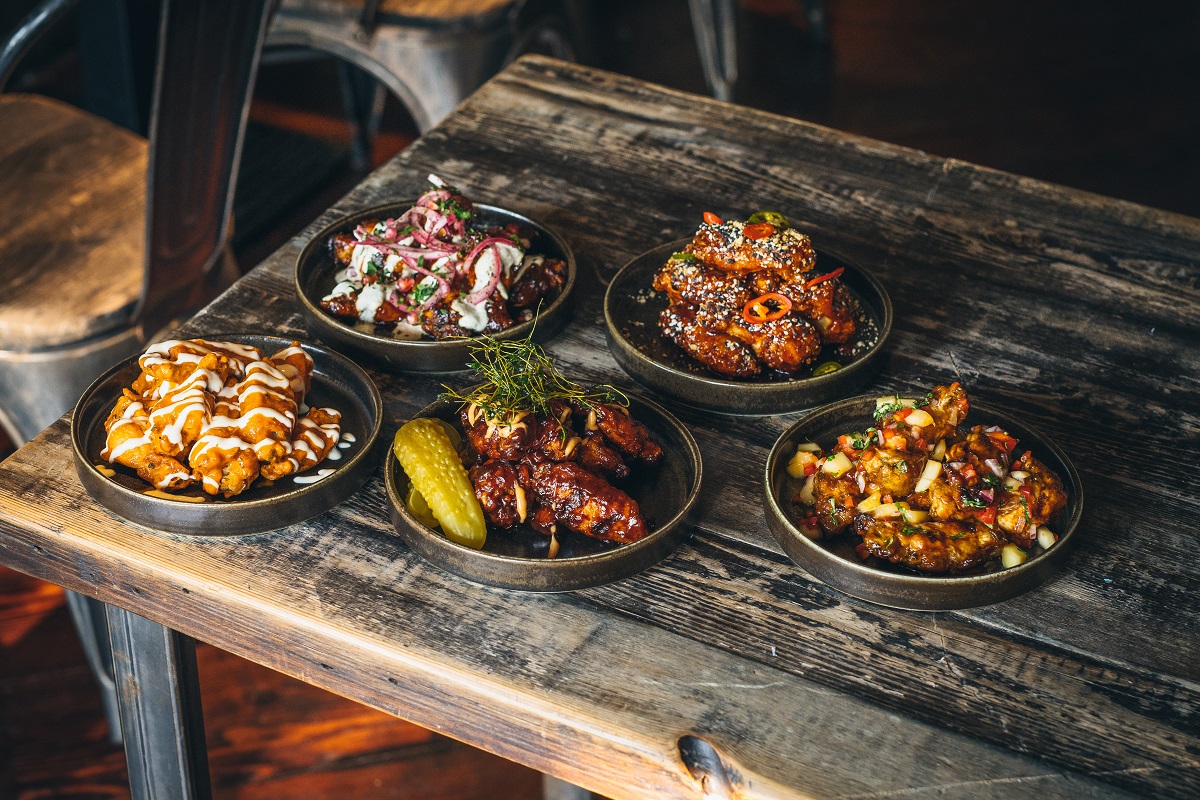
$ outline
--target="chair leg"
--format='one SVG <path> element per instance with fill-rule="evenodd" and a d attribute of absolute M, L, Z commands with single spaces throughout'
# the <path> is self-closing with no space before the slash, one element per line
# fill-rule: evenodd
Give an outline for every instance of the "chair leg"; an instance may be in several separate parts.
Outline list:
<path fill-rule="evenodd" d="M 543 800 L 599 800 L 598 796 L 587 790 L 574 785 L 568 782 L 544 773 L 543 778 Z"/>
<path fill-rule="evenodd" d="M 734 0 L 689 0 L 689 4 L 696 42 L 706 80 L 714 97 L 724 101 L 732 101 L 737 76 L 736 25 L 736 5 Z"/>
<path fill-rule="evenodd" d="M 67 605 L 84 651 L 87 662 L 99 685 L 104 712 L 109 728 L 109 741 L 113 744 L 122 744 L 121 722 L 115 681 L 113 675 L 112 655 L 104 604 L 99 601 L 67 590 L 66 595 Z"/>

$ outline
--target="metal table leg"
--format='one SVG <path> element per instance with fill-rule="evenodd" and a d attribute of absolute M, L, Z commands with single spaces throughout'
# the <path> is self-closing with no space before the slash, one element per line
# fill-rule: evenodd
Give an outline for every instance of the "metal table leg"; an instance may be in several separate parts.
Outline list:
<path fill-rule="evenodd" d="M 107 617 L 130 783 L 132 800 L 210 800 L 211 794 L 194 641 L 180 633 L 114 606 L 107 606 Z"/>
<path fill-rule="evenodd" d="M 729 101 L 733 99 L 733 91 L 737 76 L 736 29 L 736 5 L 734 0 L 688 0 L 697 47 L 705 77 L 713 96 L 720 100 Z"/>

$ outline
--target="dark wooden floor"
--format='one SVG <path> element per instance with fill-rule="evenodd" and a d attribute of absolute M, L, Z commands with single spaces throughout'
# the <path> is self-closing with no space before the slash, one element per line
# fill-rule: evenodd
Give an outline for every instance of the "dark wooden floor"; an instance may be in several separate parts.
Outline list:
<path fill-rule="evenodd" d="M 1200 3 L 1037 0 L 966 4 L 952 0 L 827 0 L 829 42 L 813 42 L 797 0 L 743 0 L 739 101 L 885 140 L 1192 215 L 1200 209 Z M 217 798 L 532 798 L 540 795 L 540 777 L 531 771 L 333 696 L 203 645 L 199 651 L 209 745 Z M 107 744 L 99 704 L 58 589 L 0 568 L 0 800 L 125 797 L 123 755 Z M 345 161 L 348 127 L 338 118 L 337 79 L 327 63 L 265 68 L 259 84 L 244 179 L 239 195 L 239 256 L 250 267 L 301 228 L 361 177 Z M 704 91 L 684 0 L 605 0 L 594 4 L 585 57 L 601 66 L 683 89 Z M 410 121 L 392 106 L 373 158 L 378 164 L 415 134 Z"/>

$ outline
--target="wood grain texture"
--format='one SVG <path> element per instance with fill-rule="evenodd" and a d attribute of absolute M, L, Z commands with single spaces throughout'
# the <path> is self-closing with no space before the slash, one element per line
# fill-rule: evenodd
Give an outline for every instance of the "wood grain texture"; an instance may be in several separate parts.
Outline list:
<path fill-rule="evenodd" d="M 125 324 L 142 290 L 145 217 L 147 141 L 98 117 L 49 98 L 26 95 L 0 95 L 0 260 L 0 349 L 23 351 L 80 341 Z"/>
<path fill-rule="evenodd" d="M 1198 422 L 1193 395 L 1198 367 L 1200 222 L 555 62 L 529 57 L 506 70 L 433 131 L 361 184 L 306 231 L 359 207 L 414 196 L 433 171 L 480 200 L 508 206 L 562 232 L 575 251 L 583 280 L 574 320 L 548 348 L 577 380 L 628 383 L 605 349 L 599 299 L 606 279 L 638 252 L 690 233 L 703 210 L 736 215 L 762 208 L 780 209 L 810 231 L 815 243 L 871 269 L 887 285 L 898 313 L 888 363 L 869 391 L 915 390 L 960 374 L 976 397 L 1012 410 L 1062 445 L 1083 476 L 1086 496 L 1080 543 L 1058 578 L 1007 603 L 977 610 L 930 614 L 888 610 L 844 597 L 789 563 L 768 534 L 761 506 L 761 468 L 771 444 L 799 415 L 735 420 L 670 406 L 697 436 L 709 477 L 692 541 L 650 571 L 613 585 L 560 596 L 529 596 L 472 586 L 420 562 L 390 531 L 378 477 L 338 509 L 286 531 L 229 541 L 172 538 L 120 523 L 89 501 L 72 473 L 65 421 L 0 465 L 0 561 L 135 610 L 235 653 L 617 798 L 705 796 L 679 755 L 680 737 L 697 736 L 717 748 L 736 797 L 1119 795 L 1190 797 L 1200 790 L 1200 661 L 1197 650 L 1199 570 L 1194 559 Z M 189 325 L 191 333 L 262 328 L 303 338 L 309 335 L 291 293 L 291 269 L 304 235 L 267 260 Z M 439 392 L 441 380 L 375 373 L 392 428 Z"/>

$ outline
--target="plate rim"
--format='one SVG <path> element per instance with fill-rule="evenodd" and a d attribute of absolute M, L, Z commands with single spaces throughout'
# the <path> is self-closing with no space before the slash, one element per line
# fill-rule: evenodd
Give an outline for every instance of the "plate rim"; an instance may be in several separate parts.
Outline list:
<path fill-rule="evenodd" d="M 442 339 L 396 339 L 362 331 L 333 319 L 308 297 L 300 279 L 307 265 L 315 258 L 315 251 L 327 242 L 329 237 L 362 220 L 387 214 L 402 213 L 413 206 L 411 201 L 396 201 L 377 205 L 342 215 L 324 226 L 310 237 L 296 258 L 292 271 L 292 286 L 304 313 L 312 323 L 316 333 L 368 352 L 373 348 L 393 348 L 398 356 L 407 354 L 407 358 L 387 363 L 395 368 L 421 372 L 458 371 L 467 369 L 465 359 L 462 367 L 451 370 L 420 369 L 404 362 L 425 353 L 449 353 L 465 347 L 480 336 Z M 564 253 L 567 266 L 567 280 L 555 299 L 531 320 L 520 322 L 489 336 L 499 339 L 519 338 L 538 329 L 538 324 L 554 326 L 554 322 L 567 308 L 578 282 L 577 262 L 572 248 L 558 231 L 515 210 L 486 203 L 472 203 L 475 208 L 509 217 L 532 226 L 542 235 L 548 236 Z"/>
<path fill-rule="evenodd" d="M 691 534 L 690 523 L 699 501 L 703 475 L 703 464 L 700 449 L 689 429 L 664 407 L 638 393 L 624 392 L 631 400 L 646 406 L 662 416 L 683 436 L 685 458 L 695 473 L 681 506 L 670 519 L 639 541 L 594 554 L 558 559 L 510 556 L 474 549 L 453 541 L 420 523 L 407 509 L 397 487 L 397 473 L 402 470 L 389 447 L 384 472 L 384 484 L 395 531 L 419 556 L 437 567 L 476 583 L 514 590 L 542 593 L 569 591 L 610 583 L 633 575 L 660 561 Z M 413 536 L 431 544 L 434 549 L 495 566 L 507 566 L 523 570 L 535 570 L 551 575 L 575 572 L 591 566 L 598 568 L 627 561 L 636 561 L 635 556 L 645 550 L 663 552 L 651 561 L 613 576 L 603 576 L 597 581 L 580 580 L 568 581 L 556 588 L 532 588 L 519 582 L 492 582 L 448 566 L 428 556 L 409 541 L 409 535 L 399 528 L 398 518 L 405 522 Z M 455 406 L 453 401 L 439 399 L 416 412 L 409 420 L 430 416 L 435 409 Z"/>
<path fill-rule="evenodd" d="M 767 382 L 751 380 L 733 380 L 712 375 L 698 375 L 680 370 L 641 351 L 621 331 L 612 309 L 615 302 L 614 288 L 619 285 L 623 276 L 656 254 L 674 252 L 691 242 L 691 237 L 657 245 L 629 259 L 614 275 L 606 287 L 603 304 L 606 332 L 610 350 L 619 350 L 622 355 L 645 365 L 665 376 L 698 387 L 716 388 L 729 393 L 748 391 L 764 397 L 797 393 L 805 389 L 831 390 L 842 384 L 869 377 L 878 360 L 883 356 L 894 326 L 894 307 L 889 294 L 882 283 L 872 272 L 832 248 L 816 248 L 818 256 L 824 254 L 853 269 L 877 293 L 881 308 L 878 322 L 879 334 L 875 343 L 855 361 L 841 369 L 826 375 Z M 658 385 L 651 385 L 652 390 L 666 393 L 674 399 L 703 410 L 738 416 L 766 416 L 792 412 L 811 407 L 792 400 L 782 400 L 771 405 L 771 410 L 745 413 L 726 410 L 680 397 Z M 621 358 L 614 351 L 614 358 L 628 372 Z M 641 385 L 648 385 L 641 377 L 630 373 Z"/>
<path fill-rule="evenodd" d="M 984 606 L 1010 599 L 1042 583 L 1059 570 L 1071 547 L 1082 516 L 1084 501 L 1083 485 L 1077 470 L 1067 454 L 1051 439 L 1039 430 L 1010 412 L 987 403 L 971 402 L 971 413 L 997 424 L 1015 423 L 1031 435 L 1039 449 L 1047 450 L 1066 467 L 1064 481 L 1073 497 L 1072 510 L 1055 546 L 1015 567 L 981 575 L 945 576 L 897 573 L 881 570 L 844 558 L 805 536 L 794 524 L 774 490 L 775 475 L 783 466 L 783 448 L 795 442 L 796 435 L 824 415 L 831 415 L 858 405 L 874 404 L 875 395 L 858 395 L 815 408 L 791 425 L 777 438 L 766 459 L 763 475 L 764 505 L 772 535 L 791 561 L 819 581 L 844 594 L 884 606 L 914 611 L 943 611 Z M 866 583 L 880 585 L 877 591 L 848 588 L 836 580 L 830 580 L 793 556 L 788 542 L 818 565 L 826 565 L 830 571 L 843 571 Z M 899 595 L 902 590 L 932 589 L 927 595 L 953 594 L 969 587 L 984 587 L 978 600 L 941 602 L 932 595 L 928 602 L 904 601 Z"/>
<path fill-rule="evenodd" d="M 267 532 L 296 524 L 331 509 L 347 499 L 366 483 L 374 469 L 372 464 L 383 429 L 383 401 L 377 386 L 362 368 L 345 356 L 325 346 L 301 341 L 301 346 L 330 359 L 367 392 L 365 405 L 373 418 L 368 420 L 370 429 L 362 446 L 337 469 L 335 482 L 317 481 L 290 490 L 279 496 L 239 501 L 228 499 L 212 504 L 149 495 L 122 485 L 97 470 L 95 465 L 98 460 L 88 457 L 82 419 L 84 407 L 115 374 L 135 365 L 152 343 L 146 344 L 141 352 L 114 365 L 93 381 L 80 397 L 72 414 L 70 436 L 76 468 L 89 495 L 109 512 L 128 522 L 152 530 L 181 535 L 218 537 L 241 536 Z M 131 503 L 145 504 L 168 515 L 171 510 L 194 509 L 199 513 L 203 507 L 209 512 L 205 516 L 222 514 L 218 509 L 231 509 L 235 512 L 254 512 L 274 506 L 287 497 L 322 494 L 344 483 L 354 484 L 352 489 L 331 493 L 342 495 L 340 499 L 320 510 L 298 516 L 282 515 L 280 524 L 249 529 L 239 526 L 232 532 L 202 533 L 162 526 L 157 520 L 152 523 L 132 518 L 112 507 L 102 495 L 110 493 Z M 244 343 L 248 340 L 267 340 L 284 343 L 284 348 L 299 339 L 292 337 L 241 331 L 191 336 L 213 342 L 231 342 Z"/>

